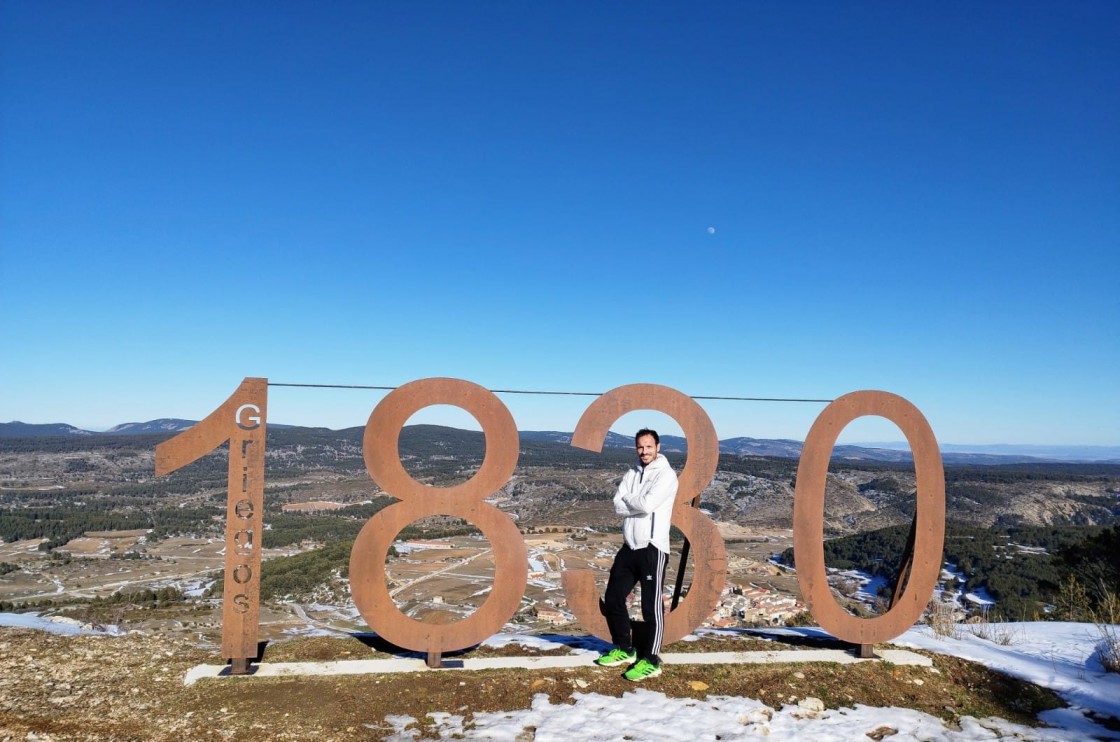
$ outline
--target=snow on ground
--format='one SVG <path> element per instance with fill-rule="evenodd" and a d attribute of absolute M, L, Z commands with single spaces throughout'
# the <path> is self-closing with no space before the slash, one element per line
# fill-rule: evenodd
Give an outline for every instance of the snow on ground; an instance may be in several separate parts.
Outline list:
<path fill-rule="evenodd" d="M 441 738 L 457 734 L 470 739 L 533 739 L 537 742 L 567 742 L 572 739 L 606 742 L 629 740 L 679 740 L 683 742 L 761 738 L 781 740 L 804 739 L 821 741 L 869 739 L 868 734 L 889 735 L 891 742 L 905 740 L 944 741 L 1009 739 L 1070 742 L 1084 740 L 1086 730 L 1036 729 L 996 719 L 961 719 L 961 729 L 951 729 L 935 717 L 909 709 L 887 709 L 862 706 L 837 710 L 823 710 L 810 699 L 775 710 L 755 699 L 713 695 L 705 699 L 671 698 L 661 693 L 639 688 L 618 698 L 592 693 L 574 695 L 575 705 L 550 703 L 546 694 L 537 694 L 529 711 L 475 713 L 472 730 L 463 730 L 463 717 L 445 712 L 431 715 L 439 725 Z M 409 717 L 395 717 L 396 728 L 388 740 L 412 740 L 411 731 L 404 728 L 413 720 Z"/>
<path fill-rule="evenodd" d="M 101 628 L 95 628 L 71 618 L 59 616 L 51 617 L 44 617 L 35 611 L 28 613 L 0 613 L 0 626 L 7 627 L 36 629 L 56 634 L 69 635 L 94 634 L 120 635 L 124 633 L 115 625 L 106 626 Z"/>
<path fill-rule="evenodd" d="M 529 571 L 541 573 L 549 571 L 549 565 L 541 557 L 541 550 L 530 550 L 528 561 L 529 561 Z"/>
<path fill-rule="evenodd" d="M 597 637 L 584 635 L 574 636 L 555 634 L 529 635 L 525 634 L 500 634 L 493 636 L 482 642 L 483 646 L 501 648 L 510 644 L 516 644 L 545 651 L 566 647 L 573 650 L 572 654 L 585 654 L 592 660 L 610 646 Z"/>
<path fill-rule="evenodd" d="M 890 742 L 912 739 L 935 740 L 996 739 L 1065 740 L 1120 739 L 1120 735 L 1087 720 L 1086 713 L 1120 718 L 1120 675 L 1105 672 L 1096 653 L 1101 637 L 1094 624 L 1054 622 L 1017 623 L 959 624 L 953 638 L 937 637 L 928 626 L 916 626 L 890 643 L 963 658 L 1056 691 L 1072 708 L 1046 712 L 1041 719 L 1053 729 L 1024 729 L 1004 720 L 968 722 L 960 732 L 946 727 L 940 719 L 907 709 L 861 707 L 813 714 L 795 705 L 772 710 L 769 721 L 744 712 L 732 718 L 726 709 L 764 707 L 760 702 L 747 699 L 717 700 L 713 697 L 703 704 L 685 699 L 672 699 L 653 693 L 637 696 L 643 703 L 656 695 L 655 708 L 693 704 L 685 714 L 711 715 L 710 727 L 724 739 L 809 733 L 816 739 L 856 739 L 885 725 L 898 730 Z M 468 737 L 506 739 L 505 731 L 510 725 L 537 726 L 537 740 L 551 739 L 547 730 L 554 726 L 559 740 L 568 720 L 559 717 L 566 712 L 588 715 L 603 728 L 599 737 L 590 731 L 597 723 L 589 720 L 579 734 L 589 740 L 622 740 L 623 734 L 612 736 L 610 714 L 634 715 L 632 697 L 628 703 L 592 694 L 581 694 L 574 706 L 550 706 L 545 698 L 539 698 L 531 710 L 498 714 L 483 724 L 478 721 Z M 605 644 L 597 638 L 549 634 L 537 636 L 515 633 L 516 627 L 506 626 L 505 632 L 491 637 L 482 643 L 496 648 L 512 643 L 548 649 L 567 647 L 591 657 L 604 650 Z M 697 731 L 695 736 L 678 737 L 678 727 L 638 731 L 632 740 L 715 739 Z M 821 628 L 807 627 L 750 632 L 757 636 L 794 635 L 810 637 L 829 637 Z M 337 630 L 327 630 L 309 621 L 305 631 L 291 630 L 292 635 L 348 634 Z M 450 736 L 463 719 L 448 713 L 440 719 L 441 729 Z M 402 725 L 397 729 L 398 739 L 411 739 Z M 740 633 L 735 630 L 705 630 L 721 634 Z M 638 729 L 627 725 L 621 731 L 628 734 Z M 357 612 L 352 610 L 345 617 L 353 619 Z M 751 721 L 731 722 L 740 717 Z"/>
<path fill-rule="evenodd" d="M 1086 713 L 1120 718 L 1120 675 L 1105 672 L 1096 653 L 1101 637 L 1094 624 L 1053 622 L 959 624 L 953 638 L 937 637 L 928 626 L 915 626 L 891 643 L 963 658 L 1056 691 L 1072 708 L 1048 712 L 1041 717 L 1052 729 L 1024 729 L 1004 720 L 968 721 L 962 730 L 950 729 L 938 718 L 907 709 L 861 707 L 817 713 L 794 705 L 770 710 L 771 718 L 764 719 L 749 709 L 768 708 L 754 699 L 710 699 L 704 703 L 645 692 L 625 702 L 592 694 L 580 694 L 574 707 L 565 705 L 551 706 L 544 697 L 538 698 L 531 710 L 492 715 L 467 735 L 472 738 L 507 738 L 504 731 L 518 724 L 537 727 L 537 740 L 551 739 L 549 729 L 556 728 L 555 738 L 562 739 L 569 721 L 565 713 L 589 716 L 579 735 L 589 740 L 623 739 L 623 734 L 614 735 L 609 715 L 638 716 L 631 708 L 635 702 L 651 703 L 650 715 L 656 719 L 659 708 L 691 703 L 679 714 L 709 716 L 710 733 L 687 727 L 687 737 L 675 736 L 682 727 L 640 729 L 627 725 L 621 730 L 636 740 L 713 739 L 716 732 L 724 739 L 771 735 L 813 734 L 814 739 L 856 739 L 885 725 L 897 731 L 890 742 L 912 739 L 933 740 L 995 739 L 1061 740 L 1099 738 L 1120 740 L 1120 736 L 1088 720 Z M 483 643 L 496 648 L 512 643 L 549 649 L 564 647 L 592 657 L 605 649 L 598 638 L 548 634 L 536 636 L 516 633 L 517 627 L 510 625 Z M 299 605 L 295 612 L 308 622 L 305 628 L 287 630 L 289 635 L 348 635 L 352 633 L 311 620 Z M 357 619 L 357 609 L 313 604 L 307 609 L 328 614 L 328 623 L 349 624 Z M 750 632 L 758 636 L 787 634 L 811 637 L 828 637 L 820 628 L 808 627 Z M 463 720 L 453 714 L 442 714 L 439 725 L 450 736 Z M 396 731 L 399 739 L 410 739 L 404 723 Z M 0 625 L 6 625 L 4 617 L 16 614 L 0 614 Z M 589 730 L 602 726 L 599 736 Z M 738 633 L 735 629 L 710 633 Z M 729 716 L 731 708 L 740 710 Z"/>
<path fill-rule="evenodd" d="M 428 714 L 443 737 L 508 740 L 532 738 L 540 742 L 578 740 L 609 742 L 628 740 L 670 740 L 807 739 L 829 741 L 888 738 L 892 741 L 1036 740 L 1040 742 L 1071 742 L 1096 738 L 1120 740 L 1120 735 L 1093 722 L 1087 714 L 1120 718 L 1120 675 L 1103 671 L 1097 651 L 1101 636 L 1093 624 L 1053 622 L 959 625 L 953 638 L 937 637 L 928 626 L 916 626 L 890 643 L 963 658 L 1056 691 L 1071 707 L 1043 713 L 1040 718 L 1049 727 L 1031 728 L 1000 719 L 962 718 L 958 730 L 937 717 L 907 708 L 857 706 L 830 710 L 811 697 L 775 709 L 753 698 L 710 696 L 705 699 L 674 698 L 638 686 L 618 699 L 594 693 L 574 694 L 574 703 L 551 704 L 546 694 L 538 694 L 528 710 L 475 714 L 472 728 L 464 729 L 463 715 L 437 709 Z M 483 644 L 498 647 L 513 643 L 549 649 L 564 646 L 591 658 L 605 647 L 598 638 L 548 634 L 537 636 L 510 633 L 493 636 Z M 27 614 L 0 613 L 0 625 L 33 628 L 67 634 L 101 633 L 73 622 Z M 398 715 L 385 720 L 392 726 L 375 729 L 380 738 L 401 741 L 414 739 L 413 718 Z M 755 636 L 791 634 L 812 637 L 828 636 L 818 627 L 750 631 Z"/>
<path fill-rule="evenodd" d="M 852 597 L 872 606 L 879 597 L 880 590 L 887 588 L 887 580 L 882 577 L 876 577 L 858 570 L 841 570 L 832 572 L 832 574 L 855 582 L 859 587 Z"/>
<path fill-rule="evenodd" d="M 1058 622 L 1023 622 L 1018 623 L 960 625 L 957 638 L 939 638 L 926 626 L 915 626 L 891 643 L 896 645 L 914 647 L 971 660 L 1009 675 L 1052 689 L 1073 706 L 1120 719 L 1120 674 L 1105 672 L 1096 649 L 1102 638 L 1098 629 L 1094 624 Z M 995 641 L 984 639 L 984 635 L 994 637 Z M 1120 627 L 1113 627 L 1113 632 L 1120 633 Z"/>
<path fill-rule="evenodd" d="M 959 626 L 959 638 L 938 638 L 925 626 L 914 627 L 891 644 L 920 648 L 942 654 L 961 657 L 1054 690 L 1072 706 L 1040 715 L 1047 728 L 1031 728 L 996 718 L 962 718 L 958 730 L 937 717 L 906 708 L 853 707 L 828 711 L 810 698 L 775 709 L 755 699 L 711 695 L 703 700 L 670 697 L 640 687 L 618 699 L 593 693 L 575 694 L 575 705 L 550 703 L 546 694 L 537 694 L 529 710 L 474 714 L 473 729 L 463 730 L 464 716 L 442 711 L 429 714 L 443 738 L 459 735 L 471 739 L 534 739 L 538 742 L 581 740 L 608 742 L 627 740 L 723 740 L 765 738 L 777 739 L 852 740 L 889 737 L 890 741 L 1036 740 L 1041 742 L 1120 738 L 1120 734 L 1094 723 L 1085 713 L 1120 717 L 1120 675 L 1104 673 L 1096 653 L 1100 637 L 1095 625 L 1053 622 L 982 625 L 994 641 L 974 635 L 969 624 Z M 572 643 L 569 637 L 500 635 L 484 642 L 493 647 L 515 642 L 549 648 Z M 412 718 L 394 717 L 392 729 L 380 729 L 391 740 L 412 740 Z M 828 636 L 819 628 L 768 630 L 764 633 Z M 590 656 L 602 648 L 600 640 L 588 636 L 588 643 L 577 650 Z"/>
<path fill-rule="evenodd" d="M 216 581 L 197 578 L 180 584 L 183 595 L 189 597 L 201 597 L 208 589 L 214 585 Z"/>
<path fill-rule="evenodd" d="M 978 587 L 974 590 L 964 595 L 961 599 L 969 602 L 974 607 L 991 607 L 997 605 L 995 600 L 983 587 Z"/>

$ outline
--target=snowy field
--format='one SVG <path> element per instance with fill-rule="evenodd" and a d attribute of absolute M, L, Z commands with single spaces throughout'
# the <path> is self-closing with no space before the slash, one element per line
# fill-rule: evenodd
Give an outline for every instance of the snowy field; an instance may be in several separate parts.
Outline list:
<path fill-rule="evenodd" d="M 466 738 L 504 740 L 532 739 L 538 742 L 664 740 L 812 739 L 816 742 L 881 739 L 891 742 L 985 740 L 1078 741 L 1094 739 L 1120 739 L 1120 735 L 1090 720 L 1089 715 L 1120 717 L 1120 675 L 1104 672 L 1096 654 L 1100 636 L 1092 624 L 1049 622 L 987 624 L 994 636 L 1011 639 L 1006 645 L 976 637 L 961 625 L 958 638 L 938 638 L 925 626 L 916 626 L 891 643 L 968 659 L 1055 691 L 1072 707 L 1044 713 L 1040 718 L 1048 727 L 1032 728 L 996 718 L 962 718 L 959 730 L 951 727 L 937 717 L 906 708 L 856 707 L 828 711 L 809 698 L 775 709 L 755 699 L 712 695 L 703 701 L 670 697 L 640 687 L 618 699 L 593 693 L 576 694 L 574 705 L 550 703 L 546 695 L 537 695 L 530 710 L 475 714 L 471 730 L 463 730 L 463 716 L 444 711 L 430 713 L 445 739 L 459 735 Z M 412 740 L 411 717 L 395 718 L 393 730 L 379 730 L 391 740 Z M 771 631 L 808 636 L 825 636 L 820 629 L 804 628 Z M 533 638 L 501 636 L 486 643 L 533 643 Z M 559 646 L 537 640 L 542 647 Z"/>

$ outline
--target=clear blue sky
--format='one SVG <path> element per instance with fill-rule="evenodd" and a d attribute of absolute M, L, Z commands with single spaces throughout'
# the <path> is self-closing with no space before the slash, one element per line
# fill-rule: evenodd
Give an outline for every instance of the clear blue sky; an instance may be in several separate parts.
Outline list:
<path fill-rule="evenodd" d="M 492 388 L 598 391 L 633 382 L 659 382 L 693 395 L 830 398 L 858 389 L 892 390 L 918 405 L 943 443 L 1120 444 L 1120 3 L 1110 2 L 791 3 L 290 3 L 4 2 L 0 14 L 0 419 L 100 427 L 161 417 L 203 418 L 247 375 L 287 382 L 395 385 L 430 376 L 461 377 Z M 271 421 L 339 427 L 363 424 L 382 393 L 272 389 Z M 803 438 L 822 404 L 707 402 L 720 436 Z M 505 397 L 521 429 L 572 429 L 587 398 Z M 901 439 L 896 428 L 871 424 L 850 427 L 847 440 Z M 459 421 L 438 407 L 424 421 Z"/>

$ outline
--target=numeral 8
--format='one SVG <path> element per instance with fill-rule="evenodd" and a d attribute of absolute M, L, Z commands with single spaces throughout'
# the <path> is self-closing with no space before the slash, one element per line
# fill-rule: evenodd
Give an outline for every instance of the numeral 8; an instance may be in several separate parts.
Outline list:
<path fill-rule="evenodd" d="M 471 646 L 496 633 L 517 610 L 528 580 L 527 549 L 513 520 L 483 500 L 501 488 L 513 475 L 520 450 L 515 420 L 501 401 L 492 393 L 478 385 L 460 379 L 434 378 L 411 382 L 389 393 L 371 413 L 364 432 L 363 453 L 368 473 L 381 488 L 401 501 L 378 512 L 362 528 L 351 551 L 350 580 L 354 602 L 367 624 L 382 637 L 398 646 L 427 651 L 429 664 L 436 665 L 441 653 Z M 390 546 L 404 527 L 431 514 L 459 517 L 479 528 L 494 550 L 495 573 L 493 588 L 483 605 L 469 617 L 444 625 L 424 624 L 401 613 L 387 589 L 384 567 Z M 430 487 L 414 480 L 402 466 L 399 454 L 399 435 L 405 423 L 416 411 L 435 404 L 455 405 L 471 413 L 484 429 L 486 447 L 485 456 L 479 471 L 466 483 L 444 488 Z"/>

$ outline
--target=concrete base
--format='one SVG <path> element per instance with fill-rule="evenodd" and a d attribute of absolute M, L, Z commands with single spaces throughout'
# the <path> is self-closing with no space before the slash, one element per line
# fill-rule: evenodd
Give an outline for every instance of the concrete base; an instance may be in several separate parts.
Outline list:
<path fill-rule="evenodd" d="M 186 673 L 184 683 L 189 686 L 200 679 L 226 677 L 280 677 L 439 672 L 451 670 L 465 670 L 522 669 L 527 670 L 592 667 L 596 654 L 586 653 L 573 655 L 446 659 L 442 668 L 433 669 L 422 659 L 377 659 L 322 662 L 286 662 L 253 664 L 249 675 L 232 675 L 227 665 L 198 665 Z M 772 664 L 817 662 L 822 663 L 852 664 L 871 661 L 884 661 L 897 665 L 932 666 L 932 659 L 911 651 L 898 649 L 880 649 L 875 659 L 862 659 L 849 652 L 836 649 L 808 649 L 800 650 L 694 653 L 661 654 L 662 662 L 667 665 Z"/>

